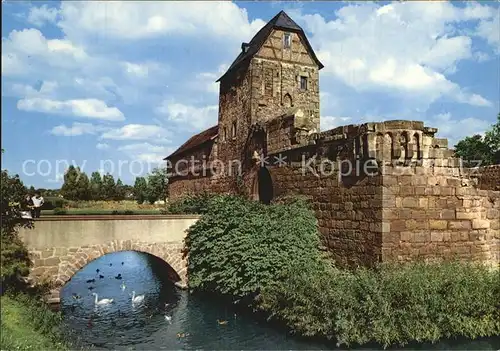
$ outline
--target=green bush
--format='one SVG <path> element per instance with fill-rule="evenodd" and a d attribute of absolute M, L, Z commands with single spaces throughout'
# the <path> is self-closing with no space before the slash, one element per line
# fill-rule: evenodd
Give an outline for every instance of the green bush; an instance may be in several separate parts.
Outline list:
<path fill-rule="evenodd" d="M 313 213 L 302 200 L 284 204 L 266 205 L 235 196 L 212 196 L 203 206 L 203 215 L 188 231 L 186 239 L 186 250 L 189 255 L 188 264 L 189 284 L 193 290 L 212 292 L 248 302 L 259 293 L 261 289 L 280 280 L 280 274 L 295 261 L 306 266 L 319 261 L 319 240 L 316 220 Z"/>
<path fill-rule="evenodd" d="M 209 193 L 200 193 L 202 194 L 189 195 L 178 200 L 171 202 L 168 206 L 167 213 L 176 214 L 202 214 L 208 211 L 208 204 L 210 200 L 215 196 Z"/>
<path fill-rule="evenodd" d="M 339 345 L 363 344 L 375 341 L 385 347 L 393 344 L 404 345 L 412 341 L 422 342 L 460 336 L 472 338 L 500 335 L 500 276 L 497 271 L 490 271 L 486 268 L 465 263 L 453 263 L 431 264 L 417 263 L 402 265 L 382 265 L 378 270 L 360 269 L 352 272 L 344 271 L 327 266 L 307 267 L 303 265 L 293 265 L 286 274 L 286 278 L 264 290 L 259 297 L 259 308 L 269 313 L 270 317 L 285 323 L 295 333 L 306 336 L 323 337 L 336 340 Z"/>
<path fill-rule="evenodd" d="M 55 215 L 66 215 L 67 213 L 68 212 L 64 209 L 59 207 L 55 207 L 57 208 L 54 208 L 53 213 Z"/>

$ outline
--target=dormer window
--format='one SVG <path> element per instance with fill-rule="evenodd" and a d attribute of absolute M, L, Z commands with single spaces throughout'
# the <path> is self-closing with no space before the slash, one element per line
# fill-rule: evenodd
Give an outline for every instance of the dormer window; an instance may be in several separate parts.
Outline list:
<path fill-rule="evenodd" d="M 289 49 L 291 46 L 291 34 L 287 32 L 285 34 L 284 32 L 283 45 L 285 49 Z"/>
<path fill-rule="evenodd" d="M 301 76 L 300 79 L 300 89 L 303 90 L 307 90 L 307 77 Z"/>
<path fill-rule="evenodd" d="M 243 53 L 246 53 L 248 50 L 250 46 L 250 44 L 248 43 L 242 43 L 241 48 Z"/>

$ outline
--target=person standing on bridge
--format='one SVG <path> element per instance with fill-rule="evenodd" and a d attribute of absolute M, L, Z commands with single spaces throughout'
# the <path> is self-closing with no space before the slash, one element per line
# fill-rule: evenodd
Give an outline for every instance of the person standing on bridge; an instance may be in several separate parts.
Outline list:
<path fill-rule="evenodd" d="M 27 194 L 24 200 L 24 202 L 22 206 L 22 213 L 21 211 L 22 218 L 32 218 L 33 214 L 33 205 L 32 196 L 29 194 Z"/>
<path fill-rule="evenodd" d="M 44 203 L 44 199 L 41 195 L 39 191 L 37 191 L 32 199 L 34 208 L 33 213 L 34 213 L 33 217 L 36 218 L 40 218 L 41 209 Z"/>

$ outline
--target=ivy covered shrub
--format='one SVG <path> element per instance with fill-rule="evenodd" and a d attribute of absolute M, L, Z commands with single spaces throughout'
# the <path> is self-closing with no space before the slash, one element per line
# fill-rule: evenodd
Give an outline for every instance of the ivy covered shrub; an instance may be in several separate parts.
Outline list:
<path fill-rule="evenodd" d="M 202 218 L 189 228 L 185 243 L 188 256 L 188 271 L 190 288 L 200 291 L 212 292 L 251 304 L 254 297 L 263 289 L 279 281 L 283 272 L 293 263 L 308 267 L 320 261 L 317 224 L 314 214 L 304 201 L 299 200 L 281 204 L 266 205 L 236 196 L 211 196 L 204 207 Z"/>
<path fill-rule="evenodd" d="M 401 265 L 382 265 L 377 270 L 361 268 L 351 272 L 320 264 L 315 267 L 296 264 L 290 266 L 285 278 L 263 290 L 258 299 L 258 307 L 268 313 L 270 317 L 287 325 L 293 333 L 336 340 L 338 345 L 366 344 L 373 341 L 386 347 L 390 345 L 404 345 L 410 342 L 436 341 L 441 338 L 460 337 L 472 338 L 500 335 L 500 276 L 497 271 L 490 271 L 484 267 L 466 263 L 452 262 L 431 264 L 417 263 Z"/>
<path fill-rule="evenodd" d="M 166 213 L 173 214 L 202 214 L 208 211 L 208 204 L 214 195 L 209 193 L 202 193 L 193 195 L 189 195 L 182 198 L 174 201 L 169 204 Z"/>

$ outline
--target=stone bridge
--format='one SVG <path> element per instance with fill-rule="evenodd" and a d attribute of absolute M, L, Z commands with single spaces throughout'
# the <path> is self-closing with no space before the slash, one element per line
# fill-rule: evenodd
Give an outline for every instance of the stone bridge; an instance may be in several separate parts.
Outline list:
<path fill-rule="evenodd" d="M 21 238 L 28 248 L 33 263 L 30 278 L 34 283 L 50 282 L 55 286 L 50 299 L 58 303 L 60 289 L 78 271 L 90 262 L 106 254 L 121 251 L 136 251 L 150 254 L 162 259 L 172 268 L 168 271 L 170 279 L 180 287 L 187 287 L 187 259 L 183 257 L 182 251 L 186 230 L 200 218 L 194 215 L 156 215 L 142 216 L 138 215 L 130 216 L 111 215 L 105 216 L 65 216 L 44 217 L 36 220 L 34 229 L 21 229 L 19 233 Z"/>

